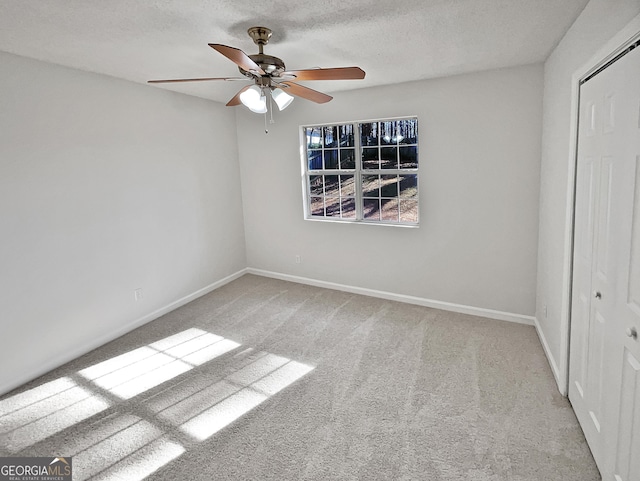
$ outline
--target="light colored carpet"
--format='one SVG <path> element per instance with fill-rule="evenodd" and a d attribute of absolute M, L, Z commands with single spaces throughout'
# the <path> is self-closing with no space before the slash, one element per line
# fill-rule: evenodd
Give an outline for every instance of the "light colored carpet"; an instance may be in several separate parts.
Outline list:
<path fill-rule="evenodd" d="M 73 456 L 74 479 L 241 480 L 436 480 L 585 481 L 601 479 L 570 405 L 557 391 L 535 331 L 530 327 L 247 275 L 0 398 L 0 456 Z"/>

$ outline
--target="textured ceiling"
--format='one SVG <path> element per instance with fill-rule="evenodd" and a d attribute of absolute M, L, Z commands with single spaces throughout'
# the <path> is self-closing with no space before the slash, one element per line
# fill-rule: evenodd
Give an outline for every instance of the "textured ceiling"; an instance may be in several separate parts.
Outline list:
<path fill-rule="evenodd" d="M 209 47 L 207 43 L 220 43 L 240 48 L 248 54 L 257 53 L 257 48 L 246 33 L 247 28 L 254 25 L 270 27 L 274 33 L 264 52 L 282 58 L 289 69 L 359 66 L 367 72 L 365 80 L 299 82 L 312 88 L 328 92 L 445 76 L 454 74 L 544 61 L 589 0 L 398 0 L 394 2 L 347 0 L 246 1 L 242 0 L 3 0 L 0 4 L 0 50 L 37 59 L 142 83 L 149 79 L 238 76 L 238 71 L 233 63 Z M 235 82 L 199 82 L 156 86 L 223 102 L 232 97 L 245 83 Z"/>

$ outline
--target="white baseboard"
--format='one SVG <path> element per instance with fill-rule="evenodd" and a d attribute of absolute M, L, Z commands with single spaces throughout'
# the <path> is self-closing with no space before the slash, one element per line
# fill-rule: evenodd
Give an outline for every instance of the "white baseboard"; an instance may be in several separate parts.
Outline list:
<path fill-rule="evenodd" d="M 246 273 L 246 268 L 239 271 L 202 288 L 144 316 L 128 323 L 98 338 L 93 339 L 85 344 L 70 351 L 66 351 L 59 356 L 40 366 L 36 369 L 30 372 L 20 374 L 20 376 L 5 383 L 0 388 L 0 395 L 8 392 L 38 377 L 111 341 L 188 303 L 240 277 Z"/>
<path fill-rule="evenodd" d="M 275 272 L 252 268 L 248 268 L 246 273 L 267 277 L 319 287 L 331 289 L 373 297 L 396 301 L 444 310 L 488 318 L 524 324 L 534 326 L 535 317 L 494 310 L 439 301 L 418 297 L 352 286 Z"/>
<path fill-rule="evenodd" d="M 552 354 L 545 336 L 537 318 L 534 318 L 535 328 L 552 371 L 553 375 L 558 387 L 558 389 L 563 396 L 567 396 L 567 391 L 565 383 L 560 381 L 561 377 L 557 362 Z"/>

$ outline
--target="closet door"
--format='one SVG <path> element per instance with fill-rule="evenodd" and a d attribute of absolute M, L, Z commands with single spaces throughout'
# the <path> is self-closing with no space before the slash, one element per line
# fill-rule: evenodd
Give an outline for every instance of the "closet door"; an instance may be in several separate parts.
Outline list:
<path fill-rule="evenodd" d="M 606 115 L 606 79 L 600 74 L 581 86 L 576 193 L 574 257 L 572 302 L 569 397 L 598 466 L 602 470 L 604 458 L 605 398 L 606 381 L 609 374 L 606 360 L 613 320 L 613 296 L 615 279 L 614 248 L 612 244 L 611 199 L 611 181 L 618 166 L 611 151 L 610 120 Z"/>
<path fill-rule="evenodd" d="M 621 165 L 619 178 L 615 179 L 613 222 L 616 226 L 618 254 L 617 269 L 618 273 L 616 297 L 615 323 L 613 332 L 612 369 L 612 395 L 613 399 L 612 422 L 616 428 L 607 444 L 607 458 L 614 464 L 612 469 L 607 468 L 607 478 L 619 481 L 640 481 L 640 341 L 638 337 L 640 330 L 640 48 L 636 48 L 611 66 L 612 85 L 615 89 L 611 101 L 611 115 L 615 120 L 619 134 L 615 138 L 614 152 Z"/>
<path fill-rule="evenodd" d="M 640 480 L 640 388 L 640 348 L 635 333 L 640 327 L 640 49 L 635 48 L 581 86 L 576 189 L 574 263 L 572 301 L 569 397 L 603 478 L 619 481 Z"/>

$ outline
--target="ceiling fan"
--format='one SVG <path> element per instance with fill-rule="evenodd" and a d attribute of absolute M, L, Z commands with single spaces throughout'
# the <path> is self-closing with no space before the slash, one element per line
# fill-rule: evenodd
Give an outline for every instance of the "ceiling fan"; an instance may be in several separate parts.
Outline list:
<path fill-rule="evenodd" d="M 272 31 L 265 27 L 250 27 L 247 32 L 259 49 L 259 54 L 247 55 L 241 49 L 219 44 L 207 44 L 211 47 L 235 63 L 243 77 L 195 78 L 182 79 L 148 80 L 149 84 L 206 81 L 212 81 L 253 80 L 253 85 L 244 86 L 226 105 L 231 106 L 243 104 L 255 113 L 267 113 L 267 92 L 281 111 L 286 108 L 296 96 L 318 103 L 325 103 L 331 100 L 331 96 L 304 86 L 294 82 L 294 80 L 334 80 L 361 79 L 365 78 L 365 72 L 358 67 L 320 68 L 297 70 L 286 70 L 284 62 L 280 58 L 266 54 L 262 51 L 272 35 Z"/>

